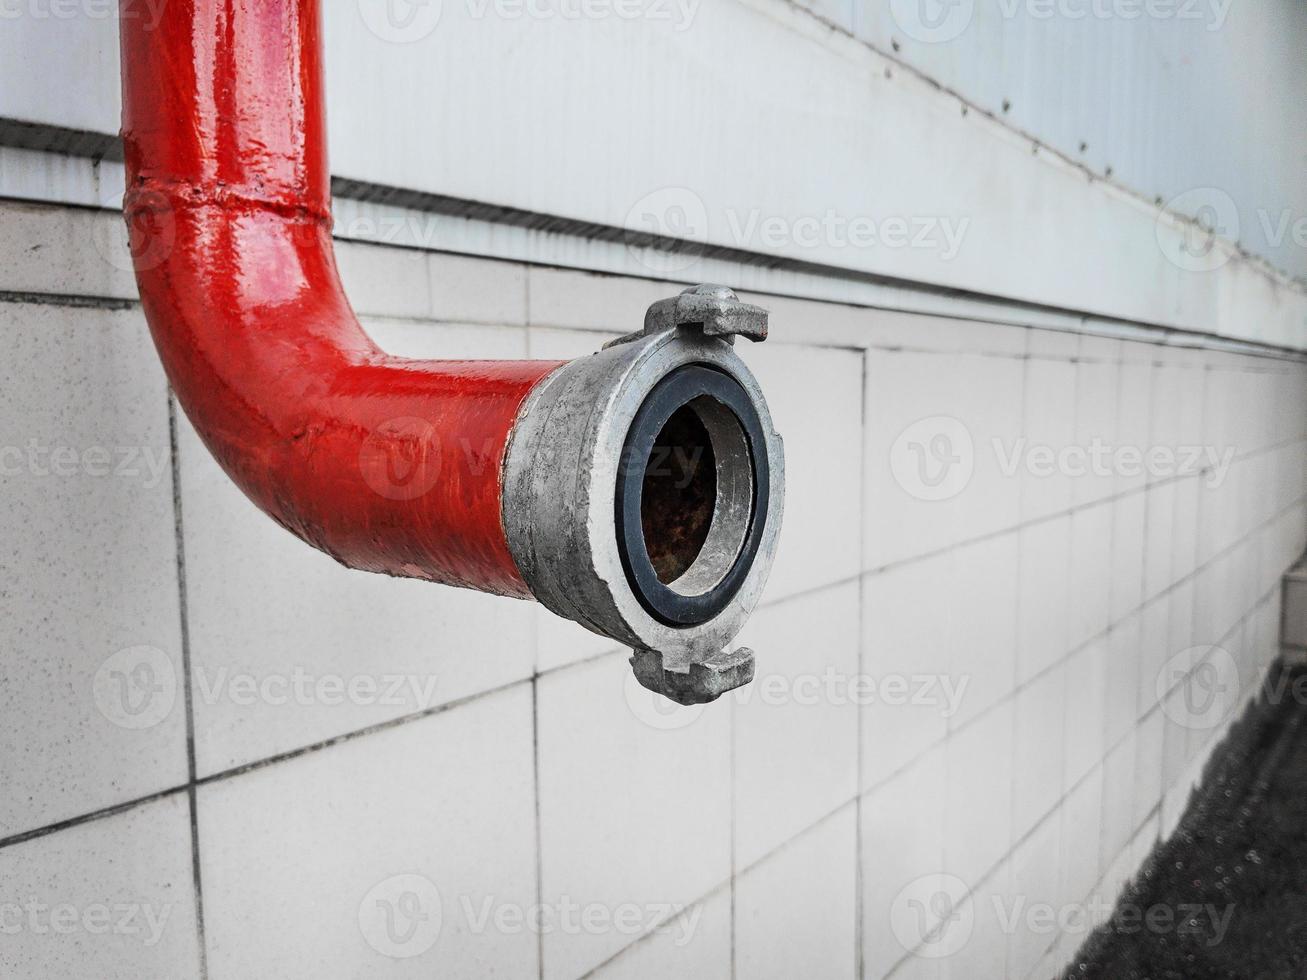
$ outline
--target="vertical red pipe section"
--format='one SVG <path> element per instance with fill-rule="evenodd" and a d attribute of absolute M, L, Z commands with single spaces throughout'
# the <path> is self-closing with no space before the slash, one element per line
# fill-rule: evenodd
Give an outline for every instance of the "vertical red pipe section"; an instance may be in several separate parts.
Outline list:
<path fill-rule="evenodd" d="M 530 594 L 510 555 L 501 518 L 502 463 L 513 422 L 526 395 L 558 363 L 537 361 L 413 361 L 388 356 L 368 338 L 352 312 L 338 278 L 332 244 L 318 0 L 169 0 L 152 30 L 147 18 L 121 18 L 124 141 L 127 176 L 126 212 L 143 306 L 167 375 L 186 414 L 216 459 L 255 504 L 296 535 L 352 567 L 524 597 Z"/>

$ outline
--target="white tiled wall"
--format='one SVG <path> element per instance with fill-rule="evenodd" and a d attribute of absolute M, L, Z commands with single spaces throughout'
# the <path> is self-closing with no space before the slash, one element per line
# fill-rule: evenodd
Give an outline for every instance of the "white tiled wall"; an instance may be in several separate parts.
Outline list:
<path fill-rule="evenodd" d="M 1074 953 L 1085 929 L 1050 930 L 1021 911 L 1111 899 L 1160 834 L 1170 833 L 1207 755 L 1277 649 L 1280 576 L 1307 544 L 1307 368 L 1302 361 L 756 296 L 773 311 L 772 339 L 740 350 L 760 378 L 787 444 L 787 524 L 767 597 L 741 639 L 759 651 L 759 677 L 747 688 L 699 709 L 662 704 L 633 682 L 623 651 L 529 604 L 348 571 L 282 533 L 229 484 L 170 405 L 162 375 L 113 249 L 116 218 L 92 212 L 0 204 L 0 328 L 7 342 L 0 396 L 0 912 L 0 975 L 20 977 L 356 977 L 360 976 L 1049 977 Z M 639 323 L 646 305 L 681 286 L 409 250 L 342 244 L 340 261 L 355 305 L 383 346 L 413 356 L 575 357 Z M 1206 447 L 1234 452 L 1228 473 L 1043 473 L 1023 463 L 1097 441 L 1110 448 Z M 1184 686 L 1200 670 L 1228 682 L 1209 711 Z M 101 907 L 138 909 L 140 929 L 105 927 Z M 137 475 L 102 471 L 100 448 L 114 461 L 134 448 Z"/>

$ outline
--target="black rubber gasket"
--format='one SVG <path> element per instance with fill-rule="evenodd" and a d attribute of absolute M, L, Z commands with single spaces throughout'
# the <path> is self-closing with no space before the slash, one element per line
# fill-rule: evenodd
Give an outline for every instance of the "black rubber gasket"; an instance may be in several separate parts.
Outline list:
<path fill-rule="evenodd" d="M 688 364 L 673 371 L 653 388 L 635 415 L 626 438 L 618 473 L 615 500 L 616 537 L 619 552 L 629 585 L 645 610 L 665 625 L 683 628 L 705 623 L 723 610 L 738 592 L 753 565 L 766 523 L 769 504 L 770 474 L 764 432 L 755 406 L 741 385 L 727 373 L 705 364 Z M 645 542 L 641 518 L 645 467 L 657 437 L 674 411 L 704 395 L 722 404 L 736 417 L 745 434 L 752 467 L 753 495 L 749 527 L 736 561 L 714 588 L 700 595 L 680 595 L 658 579 Z"/>

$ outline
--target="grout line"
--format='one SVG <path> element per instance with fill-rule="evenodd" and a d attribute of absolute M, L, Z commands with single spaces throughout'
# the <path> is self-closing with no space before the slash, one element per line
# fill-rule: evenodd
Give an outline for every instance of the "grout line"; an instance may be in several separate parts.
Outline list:
<path fill-rule="evenodd" d="M 476 701 L 502 693 L 533 682 L 531 677 L 521 678 L 428 708 L 400 716 L 347 732 L 333 737 L 197 778 L 194 784 L 199 787 L 229 780 L 235 777 L 266 768 L 364 737 L 426 719 Z"/>
<path fill-rule="evenodd" d="M 543 866 L 540 750 L 539 703 L 539 692 L 538 677 L 532 677 L 531 682 L 533 775 L 536 894 L 537 908 L 544 908 L 543 889 Z M 544 929 L 538 929 L 536 939 L 538 975 L 539 980 L 544 980 Z"/>
<path fill-rule="evenodd" d="M 206 980 L 208 972 L 198 825 L 198 804 L 195 783 L 197 774 L 191 652 L 180 464 L 177 405 L 170 389 L 167 395 L 174 517 L 175 546 L 179 601 L 179 626 L 181 649 L 188 777 L 187 791 L 189 811 L 193 884 L 196 909 L 196 924 L 199 956 L 200 980 Z"/>
<path fill-rule="evenodd" d="M 729 801 L 730 835 L 729 850 L 729 906 L 730 975 L 733 980 L 737 977 L 737 931 L 736 916 L 737 912 L 738 856 L 738 844 L 737 829 L 739 821 L 738 800 L 736 789 L 736 752 L 739 718 L 738 705 L 733 701 L 727 706 L 730 714 L 729 773 L 730 784 L 728 797 Z"/>
<path fill-rule="evenodd" d="M 864 711 L 859 709 L 857 713 L 855 757 L 857 794 L 854 804 L 855 833 L 854 958 L 854 975 L 857 980 L 864 980 L 866 969 L 864 942 L 864 852 L 862 811 L 864 767 Z M 859 500 L 865 503 L 860 507 L 857 525 L 858 535 L 859 569 L 866 564 L 866 501 L 868 458 L 866 443 L 866 421 L 869 405 L 867 355 L 863 352 L 860 356 L 861 375 L 860 410 L 857 427 L 859 443 Z M 865 637 L 867 579 L 859 574 L 857 583 L 858 601 L 857 623 L 858 669 L 862 676 L 868 676 L 868 652 Z"/>
<path fill-rule="evenodd" d="M 265 768 L 369 735 L 417 721 L 535 681 L 541 677 L 608 658 L 623 651 L 606 651 L 581 661 L 552 668 L 531 677 L 516 680 L 439 705 L 395 718 L 196 779 L 196 787 L 227 780 L 246 773 Z M 1023 690 L 1079 652 L 1112 632 L 1113 624 L 1028 680 L 1022 687 L 986 708 L 964 724 L 922 750 L 917 756 L 865 789 L 860 787 L 859 795 L 866 796 L 880 789 L 904 772 L 923 755 L 943 745 L 945 741 L 966 730 L 993 711 L 1001 707 Z M 115 815 L 186 790 L 190 784 L 183 784 L 162 791 L 0 839 L 0 848 L 15 845 L 91 821 Z M 1269 526 L 1307 501 L 1307 495 L 1303 495 L 1252 529 L 1239 541 L 1214 555 L 1206 562 L 1130 613 L 1126 618 L 1166 596 L 1236 549 L 1253 534 Z M 1278 584 L 1270 586 L 1254 609 L 1271 600 L 1279 588 Z M 1063 797 L 1074 791 L 1094 771 L 1092 767 Z M 1139 719 L 1145 719 L 1160 707 L 1155 705 Z M 828 588 L 854 581 L 850 579 L 823 587 Z M 1246 614 L 1230 630 L 1237 628 L 1246 618 Z"/>
<path fill-rule="evenodd" d="M 186 790 L 188 785 L 182 784 L 147 795 L 75 816 L 55 823 L 25 831 L 0 839 L 0 849 L 15 846 L 88 823 L 115 816 L 148 804 L 173 796 Z"/>

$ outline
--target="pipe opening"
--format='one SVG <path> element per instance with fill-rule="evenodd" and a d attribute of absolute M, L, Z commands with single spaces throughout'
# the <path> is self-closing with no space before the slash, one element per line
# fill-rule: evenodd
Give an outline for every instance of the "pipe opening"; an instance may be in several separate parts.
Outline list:
<path fill-rule="evenodd" d="M 766 514 L 767 463 L 753 449 L 763 443 L 756 409 L 737 381 L 722 372 L 702 365 L 689 365 L 670 374 L 648 396 L 631 425 L 617 487 L 618 545 L 630 585 L 645 608 L 665 623 L 686 626 L 707 621 L 727 606 L 751 567 Z"/>
<path fill-rule="evenodd" d="M 689 404 L 675 411 L 659 432 L 645 464 L 642 492 L 641 525 L 650 558 L 659 581 L 667 585 L 682 577 L 700 555 L 712 525 L 717 493 L 716 462 L 710 435 L 698 414 Z"/>

